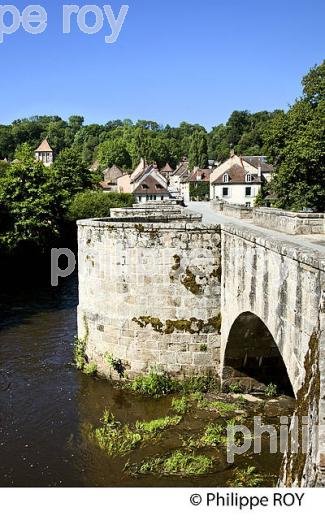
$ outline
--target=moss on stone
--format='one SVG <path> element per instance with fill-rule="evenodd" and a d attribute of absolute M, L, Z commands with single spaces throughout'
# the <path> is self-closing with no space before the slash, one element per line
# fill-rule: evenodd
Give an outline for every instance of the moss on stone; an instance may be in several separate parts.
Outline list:
<path fill-rule="evenodd" d="M 137 323 L 141 328 L 145 328 L 149 325 L 151 325 L 153 329 L 157 332 L 162 332 L 163 326 L 163 324 L 159 318 L 152 317 L 148 316 L 142 316 L 138 318 L 133 318 L 133 322 Z"/>
<path fill-rule="evenodd" d="M 175 271 L 179 270 L 181 262 L 181 259 L 179 255 L 174 255 L 173 260 L 174 258 L 174 265 L 172 267 L 173 270 Z"/>
<path fill-rule="evenodd" d="M 211 318 L 207 322 L 193 317 L 188 320 L 183 319 L 175 320 L 166 320 L 165 324 L 158 318 L 147 316 L 142 316 L 138 318 L 133 318 L 133 322 L 137 323 L 141 328 L 145 328 L 150 324 L 156 332 L 167 334 L 171 334 L 179 332 L 194 334 L 202 333 L 206 334 L 216 332 L 220 335 L 221 323 L 221 313 Z"/>
<path fill-rule="evenodd" d="M 181 281 L 181 282 L 187 290 L 191 292 L 196 295 L 200 294 L 202 291 L 202 286 L 196 282 L 196 278 L 195 274 L 191 271 L 189 267 L 187 267 L 186 272 L 186 277 L 185 275 Z"/>

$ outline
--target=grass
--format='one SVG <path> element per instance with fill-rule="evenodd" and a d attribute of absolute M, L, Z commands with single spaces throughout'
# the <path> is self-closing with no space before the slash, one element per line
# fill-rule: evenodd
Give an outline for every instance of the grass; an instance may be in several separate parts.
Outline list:
<path fill-rule="evenodd" d="M 130 383 L 131 390 L 145 396 L 151 397 L 158 398 L 162 396 L 167 395 L 177 390 L 177 385 L 168 374 L 163 373 L 159 374 L 153 372 L 147 375 L 142 375 L 135 378 L 133 382 Z"/>
<path fill-rule="evenodd" d="M 182 415 L 184 415 L 190 408 L 192 404 L 192 400 L 188 397 L 187 396 L 183 396 L 179 398 L 175 398 L 172 400 L 172 404 L 171 406 L 173 411 Z"/>
<path fill-rule="evenodd" d="M 166 476 L 171 476 L 173 475 L 182 477 L 189 476 L 197 476 L 204 475 L 210 472 L 213 466 L 213 459 L 204 455 L 196 455 L 192 453 L 188 453 L 183 451 L 178 450 L 165 457 L 159 457 L 146 460 L 141 463 L 135 470 L 136 473 L 141 474 L 158 474 Z"/>
<path fill-rule="evenodd" d="M 142 432 L 151 434 L 155 434 L 164 430 L 171 426 L 175 426 L 175 425 L 179 424 L 182 419 L 182 416 L 169 416 L 157 419 L 145 422 L 146 421 L 136 421 L 136 429 L 138 432 Z"/>
<path fill-rule="evenodd" d="M 142 444 L 154 439 L 160 433 L 172 426 L 178 425 L 182 418 L 181 416 L 166 417 L 148 421 L 137 421 L 134 426 L 124 425 L 117 421 L 112 413 L 106 409 L 101 420 L 102 426 L 94 430 L 93 435 L 101 449 L 105 450 L 106 453 L 111 456 L 122 456 L 133 450 Z"/>
<path fill-rule="evenodd" d="M 202 396 L 203 395 L 194 394 L 194 398 L 197 398 L 197 404 L 198 408 L 212 410 L 216 410 L 219 414 L 221 416 L 227 415 L 229 413 L 236 411 L 238 407 L 237 408 L 236 404 L 225 403 L 221 401 L 210 401 Z"/>
<path fill-rule="evenodd" d="M 211 424 L 208 425 L 199 441 L 199 445 L 207 447 L 216 447 L 222 445 L 227 445 L 227 437 L 225 433 L 225 427 L 220 424 Z"/>
<path fill-rule="evenodd" d="M 238 468 L 234 470 L 232 479 L 227 482 L 228 487 L 256 487 L 260 485 L 263 481 L 263 477 L 256 472 L 256 467 L 250 466 L 245 469 L 240 469 Z"/>
<path fill-rule="evenodd" d="M 146 375 L 139 375 L 130 383 L 128 383 L 128 388 L 135 392 L 148 397 L 158 398 L 170 394 L 178 392 L 182 394 L 205 393 L 217 387 L 216 380 L 211 376 L 204 376 L 190 377 L 183 380 L 176 380 L 166 373 L 160 373 L 152 372 Z"/>

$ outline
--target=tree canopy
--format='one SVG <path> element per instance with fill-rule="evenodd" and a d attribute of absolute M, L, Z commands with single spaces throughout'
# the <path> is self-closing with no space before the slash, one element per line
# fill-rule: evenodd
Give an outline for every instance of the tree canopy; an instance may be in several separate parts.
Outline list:
<path fill-rule="evenodd" d="M 294 210 L 301 210 L 305 208 L 321 211 L 325 211 L 325 75 L 325 60 L 321 65 L 312 69 L 303 79 L 303 96 L 292 105 L 287 113 L 279 112 L 266 130 L 266 144 L 270 158 L 276 166 L 276 172 L 271 183 L 271 189 L 277 197 L 276 206 Z"/>

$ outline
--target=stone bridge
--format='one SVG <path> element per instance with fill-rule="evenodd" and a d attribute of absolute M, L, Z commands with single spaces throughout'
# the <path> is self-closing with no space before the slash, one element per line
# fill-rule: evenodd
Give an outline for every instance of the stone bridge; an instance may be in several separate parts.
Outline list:
<path fill-rule="evenodd" d="M 78 311 L 79 337 L 85 339 L 87 356 L 96 362 L 100 372 L 108 376 L 115 376 L 105 362 L 106 353 L 122 360 L 131 376 L 151 370 L 165 370 L 177 377 L 215 373 L 219 375 L 224 385 L 240 384 L 250 388 L 275 382 L 284 392 L 294 394 L 297 400 L 296 418 L 300 421 L 306 416 L 309 436 L 308 454 L 289 448 L 282 472 L 282 482 L 286 485 L 322 485 L 325 465 L 325 433 L 323 426 L 325 419 L 325 255 L 324 236 L 300 237 L 263 229 L 250 223 L 220 216 L 203 203 L 193 203 L 189 209 L 203 212 L 203 219 L 194 213 L 182 212 L 174 207 L 149 205 L 127 210 L 116 210 L 109 219 L 79 222 L 79 275 L 80 301 Z"/>

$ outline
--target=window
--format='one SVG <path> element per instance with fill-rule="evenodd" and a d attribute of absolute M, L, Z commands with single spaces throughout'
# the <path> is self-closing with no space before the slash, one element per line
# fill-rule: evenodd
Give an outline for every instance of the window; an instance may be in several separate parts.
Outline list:
<path fill-rule="evenodd" d="M 223 178 L 223 182 L 226 183 L 230 182 L 229 181 L 229 175 L 227 174 L 225 174 Z"/>
<path fill-rule="evenodd" d="M 246 182 L 252 182 L 252 175 L 251 174 L 247 174 L 246 177 Z"/>
<path fill-rule="evenodd" d="M 145 190 L 149 189 L 148 185 L 147 184 L 143 184 L 142 183 L 141 188 Z"/>
<path fill-rule="evenodd" d="M 222 191 L 222 196 L 224 197 L 228 197 L 229 193 L 229 189 L 227 188 L 223 188 Z"/>
<path fill-rule="evenodd" d="M 245 205 L 247 208 L 251 208 L 251 203 L 250 202 L 246 202 Z"/>
<path fill-rule="evenodd" d="M 252 188 L 250 187 L 246 187 L 245 190 L 245 196 L 247 197 L 251 197 L 252 193 Z"/>

